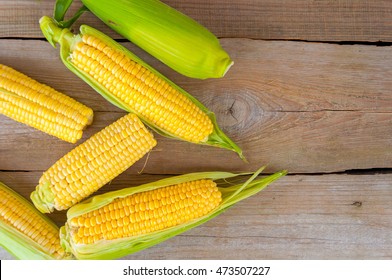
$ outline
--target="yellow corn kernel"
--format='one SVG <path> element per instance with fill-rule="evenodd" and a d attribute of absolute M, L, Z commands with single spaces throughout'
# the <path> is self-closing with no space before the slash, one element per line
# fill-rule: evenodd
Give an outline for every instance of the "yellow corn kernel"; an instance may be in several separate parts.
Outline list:
<path fill-rule="evenodd" d="M 61 210 L 65 210 L 85 198 L 116 177 L 125 170 L 142 157 L 156 145 L 156 141 L 136 115 L 130 113 L 126 115 L 99 132 L 71 151 L 58 161 L 44 173 L 40 179 L 36 191 L 32 193 L 31 198 L 38 209 L 42 212 L 50 212 L 54 209 Z"/>
<path fill-rule="evenodd" d="M 83 129 L 92 122 L 93 116 L 93 111 L 86 106 L 46 85 L 42 84 L 23 74 L 7 66 L 0 64 L 0 113 L 5 115 L 17 121 L 25 124 L 68 142 L 74 143 L 82 137 Z"/>
<path fill-rule="evenodd" d="M 206 142 L 214 128 L 211 119 L 197 106 L 187 97 L 169 84 L 146 68 L 134 61 L 118 50 L 111 47 L 99 39 L 91 35 L 83 34 L 81 42 L 77 43 L 72 52 L 71 60 L 74 65 L 94 78 L 102 86 L 122 102 L 124 102 L 130 107 L 132 111 L 140 115 L 145 120 L 166 131 L 173 136 L 192 142 L 199 143 Z"/>
<path fill-rule="evenodd" d="M 100 208 L 71 219 L 68 223 L 72 229 L 73 241 L 77 244 L 90 244 L 100 240 L 109 240 L 141 235 L 179 225 L 206 215 L 218 206 L 222 199 L 221 194 L 217 187 L 215 182 L 211 180 L 197 180 L 161 188 L 155 190 L 142 192 L 129 196 L 121 198 L 117 198 L 109 204 Z M 167 198 L 167 201 L 163 200 L 163 196 Z"/>
<path fill-rule="evenodd" d="M 65 257 L 65 252 L 61 246 L 58 228 L 34 208 L 29 202 L 0 182 L 0 229 L 3 229 L 3 226 L 8 227 L 18 232 L 33 243 L 38 244 L 44 251 L 43 253 L 53 257 L 54 258 L 61 258 Z M 19 251 L 14 248 L 10 248 L 7 243 L 2 245 L 6 246 L 15 257 L 26 256 L 25 254 L 20 252 L 23 248 Z M 17 236 L 14 236 L 14 240 L 16 240 Z"/>

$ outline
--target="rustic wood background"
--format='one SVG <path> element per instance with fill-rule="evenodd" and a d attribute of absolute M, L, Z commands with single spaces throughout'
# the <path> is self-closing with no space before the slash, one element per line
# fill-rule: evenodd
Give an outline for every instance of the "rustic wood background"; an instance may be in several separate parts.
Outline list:
<path fill-rule="evenodd" d="M 322 1 L 300 0 L 246 0 L 242 1 L 166 0 L 164 2 L 195 18 L 216 34 L 235 62 L 225 78 L 200 81 L 181 76 L 130 43 L 123 44 L 196 97 L 217 114 L 218 122 L 225 132 L 242 147 L 249 163 L 245 164 L 229 151 L 185 143 L 156 136 L 159 144 L 151 153 L 144 169 L 146 157 L 99 191 L 103 192 L 153 181 L 167 175 L 209 170 L 252 171 L 262 165 L 269 164 L 266 173 L 284 169 L 289 170 L 289 175 L 274 183 L 266 190 L 232 208 L 214 220 L 152 248 L 126 257 L 128 259 L 392 259 L 392 18 L 392 1 L 384 0 L 364 1 L 360 0 Z M 80 143 L 125 113 L 108 103 L 66 68 L 59 59 L 58 50 L 53 48 L 44 40 L 37 23 L 41 15 L 52 15 L 54 0 L 18 1 L 0 1 L 0 63 L 8 65 L 79 100 L 94 109 L 95 115 L 94 123 L 86 130 Z M 63 155 L 76 146 L 64 142 L 0 115 L 0 180 L 28 198 L 42 173 Z M 102 30 L 117 39 L 123 39 L 106 27 L 91 14 L 85 14 L 77 23 L 86 23 Z M 60 226 L 65 220 L 65 212 L 57 212 L 50 215 Z M 0 249 L 0 260 L 13 258 L 4 250 Z M 81 4 L 76 0 L 71 10 L 76 10 Z"/>

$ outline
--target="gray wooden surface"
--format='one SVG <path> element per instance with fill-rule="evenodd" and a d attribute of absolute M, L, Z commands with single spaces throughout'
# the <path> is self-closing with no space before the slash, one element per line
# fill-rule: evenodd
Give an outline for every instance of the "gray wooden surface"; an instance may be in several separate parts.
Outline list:
<path fill-rule="evenodd" d="M 152 152 L 102 189 L 98 193 L 153 181 L 168 175 L 207 170 L 252 171 L 268 163 L 267 173 L 287 168 L 289 174 L 257 195 L 236 205 L 214 220 L 147 250 L 126 257 L 126 259 L 390 259 L 392 255 L 392 74 L 391 1 L 270 1 L 264 0 L 224 1 L 169 0 L 165 2 L 194 17 L 216 33 L 235 63 L 224 78 L 200 81 L 184 77 L 171 70 L 130 43 L 123 44 L 196 97 L 215 113 L 222 129 L 242 147 L 249 163 L 243 163 L 233 152 L 167 139 L 157 135 L 158 145 Z M 93 108 L 95 115 L 94 123 L 86 130 L 80 143 L 126 113 L 107 102 L 66 68 L 60 61 L 58 52 L 45 41 L 39 29 L 38 20 L 42 15 L 51 15 L 54 1 L 0 1 L 0 63 L 10 66 L 69 95 Z M 42 173 L 63 155 L 76 146 L 64 142 L 0 115 L 0 180 L 28 198 Z M 121 38 L 90 14 L 85 14 L 78 23 L 87 23 L 104 31 L 116 38 Z M 65 222 L 65 212 L 57 212 L 49 216 L 60 226 Z M 0 259 L 10 259 L 10 255 L 0 247 Z"/>

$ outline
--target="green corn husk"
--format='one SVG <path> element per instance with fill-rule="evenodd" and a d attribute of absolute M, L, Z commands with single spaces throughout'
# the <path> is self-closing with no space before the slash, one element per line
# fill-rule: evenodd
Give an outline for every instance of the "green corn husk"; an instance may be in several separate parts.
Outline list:
<path fill-rule="evenodd" d="M 166 229 L 142 235 L 112 240 L 101 240 L 93 244 L 77 244 L 73 243 L 72 238 L 73 231 L 68 222 L 60 230 L 60 236 L 62 245 L 67 252 L 71 252 L 79 259 L 116 259 L 139 251 L 148 248 L 206 222 L 222 213 L 234 204 L 259 192 L 267 186 L 287 173 L 285 170 L 257 180 L 257 177 L 263 169 L 263 167 L 253 174 L 245 183 L 233 184 L 228 183 L 229 179 L 242 175 L 250 175 L 248 174 L 236 174 L 224 172 L 208 172 L 194 173 L 177 176 L 138 186 L 124 189 L 107 193 L 93 197 L 69 209 L 67 213 L 67 217 L 69 222 L 73 218 L 105 206 L 117 198 L 125 197 L 136 193 L 148 191 L 168 186 L 191 181 L 203 179 L 211 179 L 217 182 L 218 187 L 222 194 L 222 203 L 215 209 L 206 215 L 183 224 Z"/>
<path fill-rule="evenodd" d="M 55 47 L 57 43 L 60 44 L 60 57 L 65 66 L 87 83 L 106 99 L 116 106 L 124 110 L 135 114 L 148 126 L 158 133 L 164 136 L 180 140 L 184 140 L 166 131 L 150 121 L 145 119 L 139 112 L 132 110 L 129 105 L 123 102 L 114 96 L 103 86 L 90 75 L 81 69 L 77 68 L 72 62 L 70 58 L 74 45 L 80 41 L 83 34 L 88 34 L 98 38 L 107 44 L 121 52 L 134 61 L 140 64 L 151 72 L 158 76 L 188 98 L 206 114 L 213 123 L 214 129 L 206 141 L 198 143 L 227 149 L 235 152 L 239 155 L 241 159 L 246 160 L 242 153 L 242 151 L 218 126 L 214 113 L 208 110 L 204 105 L 183 89 L 178 86 L 173 82 L 161 74 L 134 54 L 101 32 L 84 24 L 80 28 L 80 34 L 76 35 L 72 34 L 69 29 L 59 27 L 55 20 L 49 17 L 45 16 L 40 19 L 40 26 L 43 33 L 50 44 Z"/>
<path fill-rule="evenodd" d="M 58 259 L 57 257 L 51 254 L 48 250 L 14 227 L 5 222 L 1 216 L 0 218 L 0 246 L 7 250 L 12 255 L 17 259 L 30 260 L 47 260 Z M 19 202 L 24 205 L 44 222 L 47 227 L 52 227 L 58 231 L 58 227 L 46 216 L 39 212 L 30 202 L 1 182 L 0 183 L 0 189 L 15 198 Z M 8 203 L 4 197 L 0 197 L 1 205 Z M 59 258 L 70 259 L 70 255 L 65 253 Z"/>
<path fill-rule="evenodd" d="M 103 0 L 82 0 L 82 3 L 95 15 L 111 28 L 155 57 L 176 71 L 186 76 L 201 79 L 223 77 L 233 63 L 226 51 L 222 48 L 216 36 L 203 26 L 186 15 L 158 0 L 115 0 L 111 1 Z M 64 14 L 72 2 L 69 0 L 58 0 L 55 7 L 55 19 L 59 21 L 64 19 Z"/>

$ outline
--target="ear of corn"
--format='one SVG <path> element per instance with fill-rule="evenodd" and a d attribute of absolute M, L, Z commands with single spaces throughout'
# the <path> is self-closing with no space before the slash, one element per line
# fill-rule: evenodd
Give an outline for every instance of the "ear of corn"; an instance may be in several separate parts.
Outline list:
<path fill-rule="evenodd" d="M 197 100 L 184 90 L 165 77 L 132 53 L 104 34 L 86 25 L 81 26 L 79 35 L 74 35 L 67 29 L 60 29 L 51 18 L 43 17 L 40 21 L 41 28 L 47 39 L 53 46 L 57 43 L 61 44 L 60 56 L 64 64 L 73 72 L 85 81 L 111 103 L 125 110 L 136 114 L 148 125 L 157 132 L 164 136 L 200 144 L 210 145 L 228 149 L 236 152 L 244 160 L 242 150 L 228 137 L 222 131 L 216 122 L 215 115 Z"/>
<path fill-rule="evenodd" d="M 156 142 L 152 134 L 148 131 L 140 120 L 133 114 L 128 114 L 118 120 L 97 133 L 64 156 L 45 172 L 40 179 L 35 191 L 31 194 L 31 198 L 37 208 L 42 212 L 46 213 L 51 212 L 55 209 L 60 210 L 65 210 L 88 196 L 116 177 L 141 158 L 155 146 Z"/>
<path fill-rule="evenodd" d="M 4 248 L 17 259 L 61 259 L 71 257 L 63 249 L 60 244 L 59 231 L 58 227 L 47 217 L 42 214 L 29 202 L 23 197 L 12 190 L 4 184 L 0 182 L 0 245 Z"/>
<path fill-rule="evenodd" d="M 125 256 L 155 245 L 192 228 L 202 224 L 225 211 L 230 206 L 259 192 L 272 182 L 285 175 L 285 171 L 279 172 L 261 179 L 256 179 L 262 168 L 255 172 L 245 183 L 229 184 L 230 179 L 243 174 L 237 174 L 222 172 L 206 172 L 183 175 L 165 179 L 135 187 L 107 193 L 93 197 L 69 209 L 67 213 L 67 224 L 59 230 L 62 245 L 68 252 L 72 252 L 78 259 L 113 259 Z"/>
<path fill-rule="evenodd" d="M 7 66 L 0 64 L 0 113 L 5 115 L 17 121 L 25 124 L 68 142 L 74 143 L 82 137 L 83 129 L 92 122 L 93 116 L 93 112 L 90 108 L 63 94 L 46 85 L 42 84 L 27 76 Z"/>
<path fill-rule="evenodd" d="M 102 0 L 82 0 L 82 3 L 95 15 L 111 28 L 143 49 L 176 71 L 188 77 L 203 79 L 210 78 L 219 78 L 224 76 L 233 63 L 226 51 L 222 47 L 218 39 L 206 28 L 194 20 L 184 14 L 162 2 L 157 0 L 116 0 L 112 1 Z M 63 23 L 64 15 L 72 1 L 68 0 L 59 0 L 55 6 L 55 19 L 63 24 L 63 26 L 68 27 L 69 23 Z"/>

